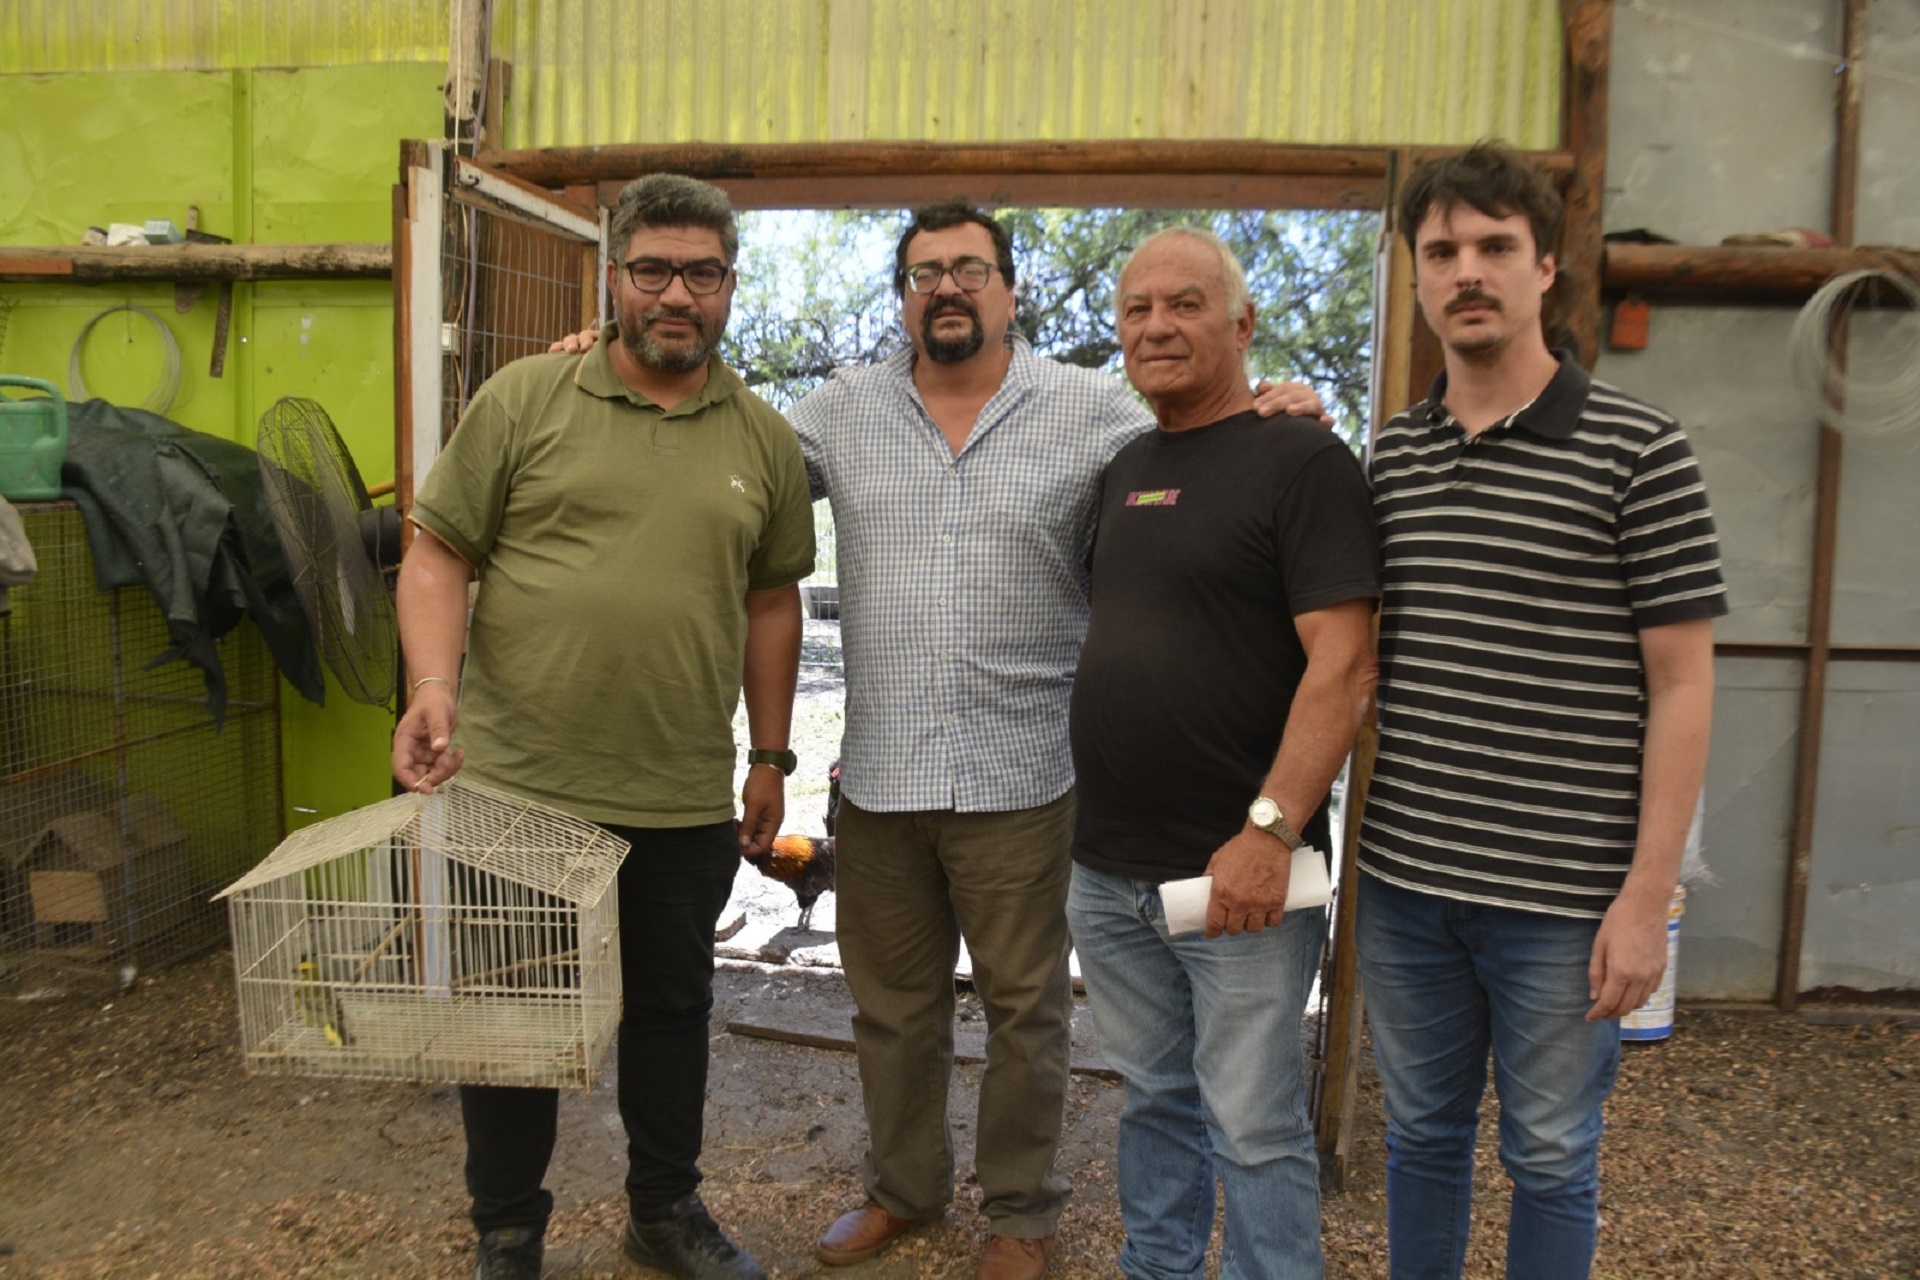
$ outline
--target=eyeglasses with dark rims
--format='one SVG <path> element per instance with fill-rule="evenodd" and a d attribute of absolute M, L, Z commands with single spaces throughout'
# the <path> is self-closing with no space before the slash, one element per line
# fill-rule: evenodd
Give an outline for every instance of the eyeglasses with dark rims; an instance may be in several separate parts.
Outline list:
<path fill-rule="evenodd" d="M 996 268 L 993 264 L 976 257 L 963 257 L 950 264 L 929 261 L 909 265 L 905 270 L 905 278 L 908 289 L 913 293 L 922 295 L 935 292 L 943 276 L 951 275 L 958 287 L 968 293 L 977 292 L 985 288 L 992 278 Z"/>
<path fill-rule="evenodd" d="M 677 275 L 683 282 L 689 294 L 697 296 L 713 295 L 720 291 L 729 276 L 730 268 L 719 260 L 708 259 L 677 265 L 659 258 L 639 257 L 622 263 L 633 287 L 643 292 L 656 294 L 665 292 Z"/>

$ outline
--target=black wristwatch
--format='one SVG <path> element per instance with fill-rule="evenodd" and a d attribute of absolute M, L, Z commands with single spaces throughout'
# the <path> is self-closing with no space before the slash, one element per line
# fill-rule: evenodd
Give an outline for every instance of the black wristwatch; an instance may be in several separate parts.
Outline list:
<path fill-rule="evenodd" d="M 797 756 L 793 751 L 785 749 L 766 749 L 756 748 L 749 751 L 747 758 L 749 766 L 760 764 L 768 765 L 777 769 L 785 776 L 790 776 L 795 772 L 798 762 Z"/>

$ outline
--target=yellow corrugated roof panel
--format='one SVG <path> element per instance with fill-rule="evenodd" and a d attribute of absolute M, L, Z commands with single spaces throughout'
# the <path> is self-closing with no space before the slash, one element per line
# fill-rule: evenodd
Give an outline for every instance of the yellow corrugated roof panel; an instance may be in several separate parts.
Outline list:
<path fill-rule="evenodd" d="M 685 141 L 757 143 L 874 140 L 973 142 L 1150 138 L 1248 138 L 1300 143 L 1457 143 L 1493 133 L 1534 149 L 1558 146 L 1562 38 L 1555 0 L 552 0 L 496 0 L 493 54 L 512 65 L 503 145 L 515 147 Z M 447 0 L 11 0 L 0 8 L 0 70 L 34 72 L 289 66 L 447 59 Z"/>
<path fill-rule="evenodd" d="M 1492 133 L 1533 149 L 1558 146 L 1562 34 L 1555 0 L 970 0 L 501 0 L 494 51 L 514 64 L 504 143 L 511 148 L 672 141 L 761 143 L 865 140 L 994 141 L 1137 138 L 1251 138 L 1302 143 L 1459 143 Z"/>
<path fill-rule="evenodd" d="M 116 70 L 208 70 L 240 67 L 303 66 L 375 62 L 446 62 L 448 9 L 447 0 L 8 0 L 0 6 L 0 72 L 70 72 Z"/>

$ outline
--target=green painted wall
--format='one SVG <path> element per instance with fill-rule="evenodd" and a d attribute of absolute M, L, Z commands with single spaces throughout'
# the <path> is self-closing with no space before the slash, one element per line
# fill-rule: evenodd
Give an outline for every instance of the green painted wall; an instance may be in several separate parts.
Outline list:
<path fill-rule="evenodd" d="M 201 228 L 246 243 L 388 241 L 399 139 L 440 135 L 443 64 L 435 62 L 267 70 L 102 72 L 64 75 L 0 75 L 0 212 L 0 244 L 74 245 L 87 225 L 165 217 L 184 224 L 188 205 L 199 206 Z M 179 314 L 171 286 L 0 285 L 0 372 L 31 375 L 67 387 L 69 354 L 86 322 L 104 308 L 129 301 L 162 317 L 181 349 L 181 388 L 167 415 L 189 427 L 251 444 L 259 415 L 283 394 L 309 396 L 329 410 L 369 484 L 391 478 L 393 469 L 392 293 L 386 282 L 290 282 L 236 285 L 224 378 L 209 377 L 217 285 Z M 306 703 L 283 684 L 282 750 L 290 826 L 338 813 L 388 795 L 389 712 L 353 703 L 332 687 L 325 709 Z M 82 371 L 89 393 L 137 405 L 160 378 L 163 345 L 150 321 L 123 311 L 97 323 L 82 349 Z"/>

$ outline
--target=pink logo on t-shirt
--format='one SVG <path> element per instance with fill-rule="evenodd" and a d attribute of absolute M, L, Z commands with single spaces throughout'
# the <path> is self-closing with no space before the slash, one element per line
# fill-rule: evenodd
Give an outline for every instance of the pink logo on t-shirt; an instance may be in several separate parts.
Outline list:
<path fill-rule="evenodd" d="M 1130 507 L 1141 506 L 1176 506 L 1181 490 L 1177 488 L 1172 489 L 1144 490 L 1132 491 L 1127 495 L 1126 505 Z"/>

